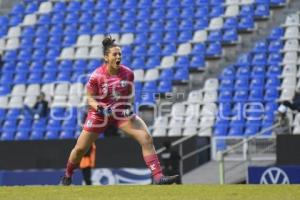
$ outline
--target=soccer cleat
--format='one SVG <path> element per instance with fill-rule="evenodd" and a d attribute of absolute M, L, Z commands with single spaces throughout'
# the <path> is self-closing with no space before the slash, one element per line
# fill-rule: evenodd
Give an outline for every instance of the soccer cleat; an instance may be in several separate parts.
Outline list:
<path fill-rule="evenodd" d="M 176 182 L 179 177 L 179 175 L 176 175 L 172 176 L 162 176 L 159 181 L 155 181 L 154 179 L 153 184 L 158 185 L 168 185 L 176 183 Z"/>
<path fill-rule="evenodd" d="M 70 177 L 63 176 L 61 180 L 61 184 L 65 186 L 67 186 L 71 185 L 72 181 L 72 178 Z"/>

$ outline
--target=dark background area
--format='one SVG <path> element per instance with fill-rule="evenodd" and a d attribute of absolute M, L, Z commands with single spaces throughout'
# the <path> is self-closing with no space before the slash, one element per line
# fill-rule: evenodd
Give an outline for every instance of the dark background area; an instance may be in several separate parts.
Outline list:
<path fill-rule="evenodd" d="M 31 169 L 59 169 L 64 168 L 70 152 L 77 140 L 43 140 L 39 141 L 0 141 L 0 170 Z M 136 141 L 130 138 L 113 137 L 96 140 L 97 149 L 96 160 L 96 167 L 99 168 L 122 168 L 120 167 L 144 168 L 145 164 L 142 155 L 140 146 Z M 210 150 L 208 150 L 203 153 L 193 156 L 184 162 L 184 172 L 187 172 L 210 159 Z M 183 151 L 187 153 L 210 143 L 209 137 L 194 137 L 183 143 Z M 175 141 L 181 137 L 160 137 L 158 138 L 154 138 L 154 142 L 157 150 L 161 147 L 165 141 Z"/>

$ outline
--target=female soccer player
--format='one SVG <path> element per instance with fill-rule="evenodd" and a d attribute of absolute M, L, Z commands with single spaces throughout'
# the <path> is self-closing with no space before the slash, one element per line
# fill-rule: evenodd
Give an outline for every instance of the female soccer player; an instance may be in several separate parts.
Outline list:
<path fill-rule="evenodd" d="M 149 133 L 146 125 L 142 119 L 133 113 L 131 108 L 133 93 L 133 86 L 134 76 L 132 71 L 124 65 L 121 65 L 121 48 L 113 42 L 116 41 L 110 37 L 106 37 L 102 42 L 105 63 L 93 72 L 86 86 L 89 109 L 87 117 L 83 126 L 83 129 L 79 137 L 75 146 L 71 152 L 67 164 L 65 174 L 62 179 L 62 185 L 70 185 L 72 182 L 72 176 L 74 171 L 77 167 L 82 157 L 99 135 L 98 134 L 103 132 L 110 124 L 114 124 L 119 128 L 135 139 L 141 146 L 144 159 L 147 166 L 151 171 L 154 184 L 170 184 L 175 183 L 178 176 L 164 176 L 154 147 L 152 138 Z"/>

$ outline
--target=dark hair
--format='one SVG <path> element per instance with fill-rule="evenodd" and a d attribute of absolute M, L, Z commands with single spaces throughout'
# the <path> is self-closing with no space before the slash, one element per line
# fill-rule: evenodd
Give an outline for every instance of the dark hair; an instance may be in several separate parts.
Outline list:
<path fill-rule="evenodd" d="M 109 50 L 111 47 L 115 47 L 119 45 L 115 44 L 115 39 L 114 39 L 109 35 L 105 37 L 102 42 L 103 48 L 103 54 L 106 55 L 108 54 Z"/>

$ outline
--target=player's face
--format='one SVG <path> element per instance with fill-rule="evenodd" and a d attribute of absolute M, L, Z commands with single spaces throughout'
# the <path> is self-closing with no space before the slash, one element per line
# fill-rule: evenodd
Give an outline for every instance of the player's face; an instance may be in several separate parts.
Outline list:
<path fill-rule="evenodd" d="M 121 52 L 121 48 L 119 47 L 112 47 L 109 52 L 105 57 L 107 63 L 109 67 L 116 69 L 118 69 L 120 65 L 122 56 Z"/>

